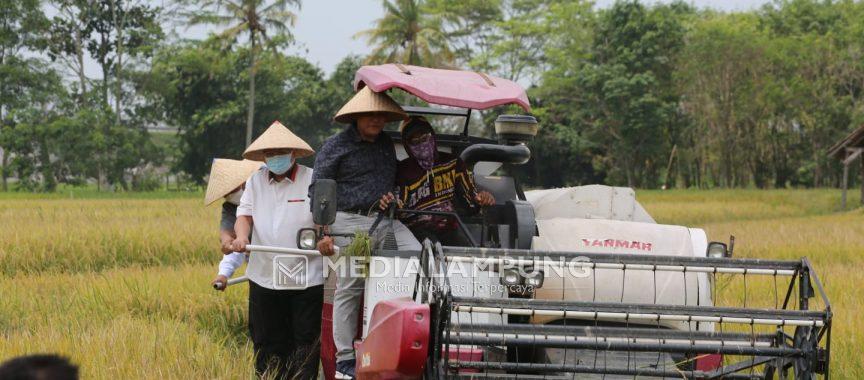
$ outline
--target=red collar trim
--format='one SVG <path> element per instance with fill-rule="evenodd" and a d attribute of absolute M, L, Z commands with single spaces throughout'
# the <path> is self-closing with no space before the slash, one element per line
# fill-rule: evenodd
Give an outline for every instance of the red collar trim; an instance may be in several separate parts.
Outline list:
<path fill-rule="evenodd" d="M 296 175 L 298 171 L 298 166 L 295 162 L 291 169 L 290 168 L 288 174 L 285 178 L 289 179 L 292 182 L 294 182 L 296 178 Z M 269 179 L 271 182 L 276 181 L 276 175 L 270 171 L 268 170 Z"/>

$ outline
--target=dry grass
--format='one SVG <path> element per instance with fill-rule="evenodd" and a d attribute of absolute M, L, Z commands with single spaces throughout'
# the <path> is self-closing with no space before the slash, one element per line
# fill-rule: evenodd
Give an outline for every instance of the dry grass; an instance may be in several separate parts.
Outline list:
<path fill-rule="evenodd" d="M 174 268 L 129 268 L 108 270 L 98 273 L 21 275 L 0 282 L 0 294 L 13 296 L 0 298 L 0 358 L 35 352 L 55 352 L 67 355 L 82 368 L 83 378 L 109 379 L 138 378 L 212 378 L 231 379 L 249 377 L 251 373 L 251 347 L 246 338 L 246 290 L 242 286 L 224 293 L 216 293 L 208 286 L 212 269 L 210 265 L 184 266 Z"/>
<path fill-rule="evenodd" d="M 758 258 L 795 260 L 806 257 L 811 261 L 825 288 L 834 314 L 834 325 L 832 329 L 832 376 L 843 379 L 864 379 L 864 364 L 861 359 L 860 345 L 864 342 L 864 332 L 861 328 L 861 315 L 864 310 L 864 223 L 864 210 L 841 214 L 773 219 L 757 221 L 711 223 L 704 226 L 710 236 L 727 236 L 733 233 L 736 237 L 736 256 Z M 746 294 L 751 303 L 774 304 L 774 291 L 770 285 L 762 288 L 755 286 L 753 281 Z M 741 299 L 731 300 L 732 295 L 743 296 L 743 285 L 739 283 L 723 294 L 729 303 L 740 304 Z M 785 288 L 780 288 L 781 303 Z"/>
<path fill-rule="evenodd" d="M 735 257 L 793 260 L 808 257 L 824 285 L 834 313 L 834 325 L 832 331 L 832 377 L 842 379 L 864 379 L 864 367 L 860 347 L 864 340 L 864 330 L 860 329 L 864 310 L 864 215 L 864 208 L 846 212 L 835 211 L 839 208 L 840 192 L 831 190 L 801 190 L 797 191 L 721 191 L 699 192 L 681 191 L 669 193 L 639 192 L 640 201 L 659 222 L 691 225 L 704 228 L 710 238 L 727 242 L 729 234 L 736 236 Z M 727 306 L 742 306 L 745 295 L 749 306 L 773 307 L 778 294 L 781 304 L 787 282 L 779 281 L 776 291 L 772 278 L 749 278 L 746 289 L 739 275 L 735 281 L 725 284 L 725 290 L 718 294 L 718 303 Z M 858 204 L 857 196 L 849 204 Z"/>
<path fill-rule="evenodd" d="M 654 218 L 660 223 L 700 226 L 710 223 L 727 221 L 732 222 L 834 213 L 839 211 L 841 195 L 839 191 L 831 189 L 817 189 L 813 190 L 717 190 L 705 191 L 683 190 L 657 191 L 637 191 L 637 198 Z M 850 194 L 849 205 L 859 205 L 859 192 L 852 190 Z"/>
<path fill-rule="evenodd" d="M 198 198 L 136 199 L 127 197 L 82 200 L 53 195 L 48 199 L 34 196 L 0 195 L 0 230 L 5 231 L 0 243 L 0 360 L 25 353 L 58 352 L 69 356 L 81 366 L 84 378 L 106 379 L 121 378 L 249 378 L 252 372 L 251 347 L 246 336 L 246 288 L 241 286 L 219 294 L 208 287 L 220 255 L 216 251 L 218 207 L 204 208 Z M 791 191 L 702 191 L 638 192 L 639 199 L 659 222 L 703 227 L 716 240 L 726 240 L 729 234 L 737 235 L 736 256 L 791 259 L 809 256 L 824 282 L 835 311 L 832 375 L 842 379 L 864 378 L 864 366 L 858 346 L 864 338 L 860 327 L 864 295 L 864 211 L 838 213 L 839 192 L 828 190 Z M 750 303 L 773 304 L 772 286 L 749 284 L 747 294 Z M 740 304 L 743 285 L 731 283 L 719 299 L 722 304 Z"/>
<path fill-rule="evenodd" d="M 211 262 L 214 257 L 213 246 L 218 240 L 218 207 L 203 208 L 199 199 L 165 199 L 147 200 L 125 199 L 74 200 L 62 199 L 16 199 L 12 200 L 0 200 L 0 231 L 4 231 L 4 238 L 0 240 L 0 274 L 55 272 L 87 272 L 131 265 L 153 266 Z"/>

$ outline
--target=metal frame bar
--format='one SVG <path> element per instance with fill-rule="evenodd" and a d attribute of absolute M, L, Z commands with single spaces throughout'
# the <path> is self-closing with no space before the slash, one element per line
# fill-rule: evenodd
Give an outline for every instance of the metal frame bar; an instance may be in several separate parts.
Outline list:
<path fill-rule="evenodd" d="M 445 116 L 470 117 L 471 109 L 461 108 L 443 108 L 431 107 L 409 106 L 402 106 L 403 110 L 410 115 L 422 115 Z"/>
<path fill-rule="evenodd" d="M 517 374 L 495 373 L 468 373 L 460 374 L 448 374 L 447 379 L 462 379 L 466 380 L 481 379 L 502 379 L 525 380 L 572 380 L 575 378 L 571 375 L 535 375 Z M 734 374 L 732 375 L 723 377 L 724 379 L 735 380 L 748 379 L 746 380 L 759 379 L 763 379 L 762 374 L 747 375 L 749 374 Z M 676 379 L 681 379 L 689 375 L 690 371 L 682 371 L 675 376 Z M 704 379 L 714 378 L 709 376 Z M 693 377 L 696 379 L 702 379 L 698 377 Z"/>
<path fill-rule="evenodd" d="M 704 340 L 708 339 L 723 340 L 746 340 L 758 342 L 775 342 L 777 338 L 776 334 L 757 334 L 734 332 L 684 331 L 665 328 L 647 327 L 619 327 L 584 325 L 564 325 L 548 324 L 544 325 L 522 324 L 454 324 L 449 327 L 455 332 L 482 332 L 520 334 L 551 335 L 553 334 L 573 336 L 602 337 L 615 337 L 661 339 L 671 339 Z"/>
<path fill-rule="evenodd" d="M 491 258 L 506 257 L 530 259 L 541 258 L 584 258 L 594 263 L 629 264 L 638 264 L 662 266 L 693 266 L 715 268 L 730 268 L 780 270 L 800 270 L 804 264 L 800 261 L 751 259 L 737 258 L 685 257 L 681 256 L 657 255 L 609 254 L 604 254 L 570 251 L 571 252 L 494 248 L 474 248 L 445 246 L 444 251 L 445 256 L 458 256 Z"/>
<path fill-rule="evenodd" d="M 583 269 L 641 270 L 646 271 L 677 272 L 708 273 L 783 276 L 795 276 L 798 271 L 785 269 L 740 268 L 702 266 L 668 265 L 613 263 L 597 263 L 586 261 L 573 264 Z M 459 256 L 447 256 L 446 260 L 454 262 L 469 262 L 476 263 L 490 260 L 494 261 L 499 265 L 512 265 L 553 266 L 561 267 L 570 265 L 562 261 L 558 261 L 532 258 L 534 259 L 503 257 L 481 257 Z"/>
<path fill-rule="evenodd" d="M 605 350 L 614 350 L 607 348 L 609 343 L 624 343 L 628 348 L 630 344 L 656 344 L 665 347 L 700 347 L 708 349 L 710 353 L 717 353 L 713 350 L 729 347 L 749 347 L 770 349 L 774 347 L 773 341 L 752 341 L 745 338 L 740 340 L 688 338 L 666 338 L 612 337 L 603 335 L 591 336 L 573 336 L 542 333 L 512 333 L 448 331 L 448 335 L 453 337 L 450 342 L 457 344 L 464 341 L 480 339 L 486 339 L 490 342 L 504 342 L 514 339 L 527 339 L 534 344 L 541 344 L 545 347 L 555 347 L 555 344 L 570 343 L 583 343 L 588 342 L 593 343 Z M 699 352 L 688 349 L 684 353 Z M 650 353 L 657 350 L 649 349 Z M 733 352 L 739 355 L 739 350 Z M 590 349 L 596 349 L 593 345 Z"/>
<path fill-rule="evenodd" d="M 769 363 L 778 359 L 774 357 L 762 356 L 756 356 L 749 360 L 743 360 L 723 367 L 710 372 L 712 378 L 721 378 L 725 379 L 739 371 L 753 368 L 757 366 Z"/>
<path fill-rule="evenodd" d="M 484 312 L 501 313 L 510 310 L 520 310 L 521 312 L 507 314 L 555 316 L 567 317 L 571 314 L 575 317 L 583 317 L 590 316 L 592 320 L 599 318 L 656 320 L 671 320 L 685 322 L 707 322 L 802 326 L 822 326 L 828 314 L 822 311 L 794 310 L 755 309 L 708 306 L 637 304 L 603 302 L 555 301 L 532 299 L 490 299 L 474 297 L 453 297 L 454 310 L 469 312 Z M 617 315 L 624 315 L 628 318 L 621 318 Z"/>
<path fill-rule="evenodd" d="M 307 250 L 296 248 L 290 248 L 270 246 L 254 245 L 250 244 L 246 246 L 246 251 L 252 253 L 256 251 L 273 253 L 294 254 L 310 256 L 321 256 L 320 252 L 316 250 Z"/>
<path fill-rule="evenodd" d="M 662 377 L 681 378 L 683 374 L 689 379 L 708 379 L 712 378 L 711 372 L 699 371 L 669 371 L 645 368 L 643 369 L 613 368 L 598 368 L 590 366 L 578 365 L 568 365 L 537 363 L 488 362 L 464 361 L 454 361 L 451 367 L 456 368 L 514 371 L 547 372 L 563 372 L 597 374 L 641 376 Z M 762 378 L 761 374 L 740 374 L 723 376 L 726 379 L 758 379 Z"/>
<path fill-rule="evenodd" d="M 769 356 L 774 357 L 803 357 L 807 350 L 787 347 L 770 347 L 712 344 L 649 343 L 604 341 L 588 337 L 583 341 L 576 339 L 553 340 L 549 339 L 540 339 L 536 336 L 526 337 L 517 336 L 495 335 L 479 336 L 445 338 L 445 342 L 458 345 L 503 346 L 535 346 L 539 344 L 543 347 L 553 348 L 583 349 L 601 351 L 650 352 L 712 354 Z"/>

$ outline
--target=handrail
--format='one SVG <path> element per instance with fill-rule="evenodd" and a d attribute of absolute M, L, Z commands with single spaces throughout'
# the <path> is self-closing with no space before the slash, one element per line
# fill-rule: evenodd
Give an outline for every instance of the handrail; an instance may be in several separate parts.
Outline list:
<path fill-rule="evenodd" d="M 298 254 L 310 256 L 321 256 L 320 252 L 316 250 L 305 250 L 297 248 L 289 248 L 248 244 L 245 251 L 250 253 L 255 252 L 281 253 L 286 254 Z M 248 277 L 244 275 L 229 279 L 228 279 L 226 283 L 217 283 L 213 284 L 214 289 L 220 290 L 228 287 L 248 281 Z M 334 246 L 335 254 L 338 254 L 339 248 L 338 246 Z"/>

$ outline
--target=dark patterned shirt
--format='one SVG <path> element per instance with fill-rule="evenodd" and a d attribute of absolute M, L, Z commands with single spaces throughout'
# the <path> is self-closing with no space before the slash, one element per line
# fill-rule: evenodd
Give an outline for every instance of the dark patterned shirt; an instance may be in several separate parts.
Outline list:
<path fill-rule="evenodd" d="M 316 156 L 313 175 L 313 182 L 318 179 L 332 179 L 337 182 L 338 194 L 337 207 L 338 211 L 355 210 L 366 211 L 376 204 L 383 194 L 394 191 L 395 177 L 397 162 L 393 143 L 389 136 L 382 132 L 374 142 L 368 142 L 361 139 L 355 125 L 351 125 L 341 132 L 327 139 Z"/>

